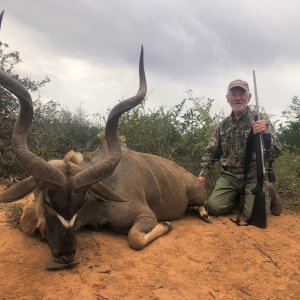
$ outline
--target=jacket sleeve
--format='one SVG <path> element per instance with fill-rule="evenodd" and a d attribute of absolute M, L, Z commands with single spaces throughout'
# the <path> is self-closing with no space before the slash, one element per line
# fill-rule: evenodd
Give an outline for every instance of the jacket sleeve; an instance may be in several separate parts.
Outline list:
<path fill-rule="evenodd" d="M 203 155 L 200 166 L 201 166 L 199 176 L 206 176 L 217 161 L 219 161 L 222 155 L 222 150 L 220 136 L 220 127 L 218 127 L 215 131 L 209 142 L 204 155 Z"/>

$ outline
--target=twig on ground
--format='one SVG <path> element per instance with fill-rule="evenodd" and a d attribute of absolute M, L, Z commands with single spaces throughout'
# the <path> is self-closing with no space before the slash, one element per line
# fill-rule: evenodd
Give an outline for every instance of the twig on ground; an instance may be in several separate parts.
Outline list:
<path fill-rule="evenodd" d="M 279 265 L 277 261 L 276 261 L 267 253 L 257 244 L 255 240 L 254 239 L 253 244 L 263 255 L 264 255 L 270 259 L 273 264 L 279 268 Z"/>
<path fill-rule="evenodd" d="M 112 272 L 112 270 L 110 268 L 102 271 L 99 271 L 99 273 L 104 273 L 111 274 Z"/>
<path fill-rule="evenodd" d="M 189 257 L 187 258 L 198 263 L 201 263 L 201 261 L 197 259 L 193 258 L 193 257 L 188 255 L 187 257 Z"/>
<path fill-rule="evenodd" d="M 88 267 L 91 271 L 95 269 L 95 268 L 101 266 L 98 264 L 94 264 L 96 265 L 92 265 Z"/>
<path fill-rule="evenodd" d="M 246 289 L 237 285 L 232 285 L 232 286 L 245 294 L 252 297 L 252 295 L 246 291 L 244 290 Z"/>
<path fill-rule="evenodd" d="M 82 277 L 80 272 L 78 270 L 77 272 L 82 282 L 85 283 L 85 282 Z"/>
<path fill-rule="evenodd" d="M 96 295 L 96 300 L 106 300 L 109 299 L 102 296 L 99 294 Z"/>
<path fill-rule="evenodd" d="M 153 265 L 159 268 L 167 271 L 167 269 L 158 264 L 146 261 L 145 262 L 151 265 Z"/>

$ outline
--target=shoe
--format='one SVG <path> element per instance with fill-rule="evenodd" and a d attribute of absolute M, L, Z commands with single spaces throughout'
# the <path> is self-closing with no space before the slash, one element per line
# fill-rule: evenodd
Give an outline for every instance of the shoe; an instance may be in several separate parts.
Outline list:
<path fill-rule="evenodd" d="M 283 205 L 282 201 L 279 195 L 276 191 L 275 186 L 271 183 L 269 182 L 267 185 L 267 189 L 271 199 L 270 208 L 272 215 L 277 216 L 278 216 L 282 213 Z"/>

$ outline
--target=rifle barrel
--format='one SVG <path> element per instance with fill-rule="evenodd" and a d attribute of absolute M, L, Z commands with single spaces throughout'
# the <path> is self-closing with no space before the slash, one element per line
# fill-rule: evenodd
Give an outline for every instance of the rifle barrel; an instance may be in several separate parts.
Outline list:
<path fill-rule="evenodd" d="M 258 95 L 257 88 L 256 79 L 255 70 L 253 70 L 253 75 L 254 89 L 255 95 L 256 107 L 257 117 L 258 121 L 260 119 L 259 110 L 259 106 Z"/>
<path fill-rule="evenodd" d="M 0 28 L 1 30 L 1 25 L 4 12 L 4 9 L 0 14 Z"/>

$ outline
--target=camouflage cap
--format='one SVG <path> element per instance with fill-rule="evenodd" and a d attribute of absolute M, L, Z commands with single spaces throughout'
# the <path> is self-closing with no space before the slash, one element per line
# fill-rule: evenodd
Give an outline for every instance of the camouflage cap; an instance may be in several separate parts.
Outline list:
<path fill-rule="evenodd" d="M 240 87 L 247 91 L 249 91 L 249 86 L 247 82 L 239 79 L 235 80 L 229 83 L 228 90 L 229 90 L 235 87 Z"/>

